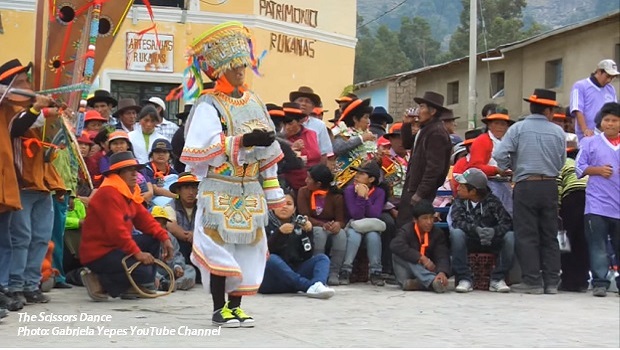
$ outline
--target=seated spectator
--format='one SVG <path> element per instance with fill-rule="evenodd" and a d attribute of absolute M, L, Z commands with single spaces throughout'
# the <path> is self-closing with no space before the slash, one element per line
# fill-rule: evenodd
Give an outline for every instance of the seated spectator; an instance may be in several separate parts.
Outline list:
<path fill-rule="evenodd" d="M 430 201 L 422 200 L 412 208 L 414 222 L 405 224 L 400 230 L 390 244 L 393 255 L 393 266 L 395 275 L 399 284 L 404 291 L 423 290 L 432 290 L 438 293 L 443 293 L 447 290 L 450 265 L 449 247 L 444 232 L 434 225 L 434 209 Z"/>
<path fill-rule="evenodd" d="M 103 157 L 99 161 L 99 173 L 106 172 L 109 168 L 109 159 L 111 155 L 116 153 L 129 151 L 133 152 L 132 145 L 126 132 L 118 130 L 108 134 L 106 146 L 107 151 Z"/>
<path fill-rule="evenodd" d="M 167 206 L 177 195 L 169 190 L 171 184 L 177 181 L 179 175 L 172 166 L 171 156 L 172 146 L 168 140 L 162 138 L 154 141 L 151 149 L 149 155 L 150 162 L 146 165 L 145 174 L 147 180 L 153 187 L 154 196 L 151 202 L 157 206 Z"/>
<path fill-rule="evenodd" d="M 173 270 L 175 281 L 175 290 L 189 290 L 195 285 L 196 271 L 192 265 L 186 263 L 184 256 L 180 253 L 180 247 L 178 242 L 172 234 L 168 233 L 169 238 L 173 246 L 174 254 L 171 260 L 166 264 Z M 163 229 L 166 229 L 167 224 L 171 221 L 169 213 L 162 207 L 158 206 L 154 206 L 151 211 L 152 216 L 158 221 Z M 156 284 L 159 288 L 159 290 L 166 291 L 169 289 L 171 281 L 170 280 L 167 272 L 161 267 L 157 267 Z"/>
<path fill-rule="evenodd" d="M 185 172 L 180 174 L 177 181 L 170 186 L 170 190 L 178 197 L 168 205 L 176 213 L 170 217 L 171 222 L 167 223 L 166 228 L 177 240 L 179 244 L 181 253 L 185 258 L 186 263 L 191 263 L 190 256 L 192 249 L 193 236 L 195 220 L 197 209 L 197 202 L 198 186 L 200 182 L 197 177 L 189 172 Z M 198 274 L 201 271 L 197 270 Z"/>
<path fill-rule="evenodd" d="M 80 244 L 79 253 L 81 263 L 87 267 L 82 272 L 82 281 L 87 288 L 90 297 L 96 301 L 108 300 L 108 296 L 116 297 L 120 296 L 130 298 L 134 297 L 136 292 L 131 286 L 121 262 L 125 256 L 130 255 L 126 265 L 130 266 L 139 261 L 143 265 L 134 270 L 133 277 L 143 293 L 154 293 L 155 270 L 154 259 L 159 256 L 160 242 L 164 249 L 163 257 L 167 260 L 173 257 L 173 247 L 167 233 L 142 205 L 143 200 L 137 182 L 138 170 L 143 167 L 130 152 L 120 152 L 111 156 L 109 169 L 103 174 L 105 178 L 101 186 L 92 198 L 82 230 L 82 239 Z M 134 226 L 144 234 L 131 236 Z"/>
<path fill-rule="evenodd" d="M 93 163 L 93 158 L 89 156 L 91 148 L 94 144 L 85 132 L 81 135 L 77 140 L 80 153 L 86 165 L 88 174 L 84 174 L 83 170 L 80 168 L 78 172 L 77 198 L 82 201 L 83 205 L 87 206 L 93 191 L 92 187 L 86 177 L 90 178 L 90 171 L 100 172 L 93 169 L 98 169 L 98 164 Z"/>
<path fill-rule="evenodd" d="M 321 159 L 321 152 L 318 143 L 316 133 L 302 124 L 300 121 L 307 117 L 302 111 L 297 103 L 283 103 L 283 109 L 285 113 L 284 122 L 284 131 L 286 138 L 291 144 L 291 148 L 302 160 L 304 164 L 304 168 L 298 169 L 291 169 L 284 174 L 288 185 L 296 192 L 305 185 L 305 180 L 308 168 L 320 163 Z"/>
<path fill-rule="evenodd" d="M 293 195 L 288 193 L 285 197 L 285 205 L 270 212 L 268 225 L 265 229 L 270 253 L 266 266 L 264 277 L 259 292 L 265 294 L 271 294 L 305 292 L 307 296 L 312 298 L 327 299 L 333 296 L 336 291 L 326 286 L 329 270 L 329 258 L 324 254 L 313 255 L 312 244 L 313 240 L 312 225 L 306 216 L 295 216 L 295 201 Z"/>
<path fill-rule="evenodd" d="M 93 139 L 99 132 L 103 130 L 105 122 L 107 124 L 107 119 L 101 116 L 99 112 L 93 109 L 92 109 L 85 112 L 84 125 L 84 129 L 88 134 Z"/>
<path fill-rule="evenodd" d="M 79 268 L 82 266 L 79 260 L 79 247 L 81 239 L 81 230 L 86 214 L 86 208 L 82 201 L 78 198 L 71 196 L 69 203 L 65 225 L 65 232 L 64 241 L 65 245 L 63 261 L 63 265 L 65 269 L 67 282 L 74 285 L 82 285 L 81 279 L 79 276 Z"/>
<path fill-rule="evenodd" d="M 102 179 L 99 164 L 102 158 L 106 156 L 106 155 L 109 150 L 107 146 L 107 142 L 109 133 L 109 129 L 105 128 L 100 132 L 93 138 L 90 139 L 95 143 L 91 146 L 89 156 L 90 162 L 86 164 L 89 165 L 89 173 L 95 189 L 100 186 Z"/>
<path fill-rule="evenodd" d="M 466 293 L 473 290 L 473 279 L 471 270 L 467 262 L 468 253 L 486 253 L 499 254 L 499 260 L 491 274 L 490 291 L 504 293 L 508 293 L 511 289 L 505 284 L 505 279 L 513 264 L 514 254 L 514 235 L 512 231 L 512 219 L 498 198 L 490 192 L 486 174 L 477 168 L 470 168 L 460 175 L 456 176 L 456 180 L 459 184 L 458 189 L 458 196 L 453 205 L 451 213 L 452 219 L 452 226 L 450 230 L 450 238 L 452 254 L 452 263 L 457 285 L 456 292 Z"/>
<path fill-rule="evenodd" d="M 609 260 L 606 249 L 606 245 L 609 235 L 616 257 L 620 257 L 620 195 L 620 182 L 618 154 L 620 147 L 620 104 L 613 102 L 602 105 L 601 112 L 600 128 L 602 133 L 594 136 L 581 138 L 580 149 L 576 159 L 576 172 L 578 177 L 589 176 L 586 188 L 585 218 L 586 238 L 588 244 L 592 277 L 593 295 L 599 297 L 605 297 L 611 282 L 606 277 L 609 272 Z M 620 290 L 620 278 L 616 278 L 616 283 Z"/>
<path fill-rule="evenodd" d="M 355 175 L 353 183 L 345 189 L 344 198 L 346 209 L 352 221 L 363 219 L 375 219 L 384 225 L 379 219 L 386 201 L 386 193 L 384 189 L 378 186 L 380 181 L 380 168 L 376 161 L 370 161 L 360 168 L 354 167 Z M 385 228 L 378 230 L 374 221 L 364 232 L 358 231 L 349 226 L 347 230 L 347 246 L 344 260 L 340 274 L 340 284 L 349 285 L 354 261 L 363 239 L 365 243 L 369 262 L 370 280 L 373 285 L 382 286 L 386 283 L 381 276 L 382 272 L 381 257 L 382 252 L 381 233 Z"/>
<path fill-rule="evenodd" d="M 297 201 L 299 214 L 307 217 L 313 227 L 314 243 L 314 251 L 315 255 L 325 254 L 327 244 L 330 243 L 331 248 L 329 252 L 330 262 L 330 269 L 329 276 L 327 281 L 328 285 L 339 285 L 339 273 L 341 269 L 346 249 L 347 237 L 344 228 L 346 224 L 343 197 L 332 185 L 333 175 L 326 165 L 320 164 L 310 167 L 306 180 L 306 185 L 300 189 Z"/>

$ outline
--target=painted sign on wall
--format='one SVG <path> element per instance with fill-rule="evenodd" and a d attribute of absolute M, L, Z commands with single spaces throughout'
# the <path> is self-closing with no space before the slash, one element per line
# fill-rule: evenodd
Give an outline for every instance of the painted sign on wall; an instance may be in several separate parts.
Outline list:
<path fill-rule="evenodd" d="M 273 19 L 296 24 L 303 24 L 311 27 L 316 28 L 318 23 L 318 11 L 312 9 L 300 8 L 287 4 L 283 4 L 268 0 L 259 0 L 259 12 L 261 15 L 269 17 Z"/>
<path fill-rule="evenodd" d="M 171 35 L 148 33 L 142 35 L 134 32 L 126 32 L 126 70 L 173 73 L 174 69 L 173 59 L 174 55 L 174 37 Z"/>

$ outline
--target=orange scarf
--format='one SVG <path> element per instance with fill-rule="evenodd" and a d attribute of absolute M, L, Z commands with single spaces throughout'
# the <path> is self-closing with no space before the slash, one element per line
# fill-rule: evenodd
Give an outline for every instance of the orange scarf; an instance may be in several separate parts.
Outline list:
<path fill-rule="evenodd" d="M 421 245 L 420 252 L 421 255 L 424 256 L 427 248 L 429 244 L 429 233 L 427 232 L 424 233 L 424 237 L 423 239 L 419 229 L 417 222 L 415 225 L 415 230 Z"/>
<path fill-rule="evenodd" d="M 132 200 L 138 204 L 142 204 L 143 200 L 139 186 L 136 183 L 133 193 L 130 191 L 129 187 L 125 181 L 116 173 L 111 174 L 106 176 L 103 182 L 100 187 L 112 187 L 116 189 L 124 196 L 128 199 Z"/>
<path fill-rule="evenodd" d="M 215 90 L 223 93 L 230 96 L 233 92 L 235 89 L 226 78 L 223 74 L 216 80 L 215 89 L 214 87 Z M 248 88 L 247 84 L 243 84 L 242 86 L 236 88 L 240 93 L 244 93 Z"/>
<path fill-rule="evenodd" d="M 327 190 L 316 190 L 312 192 L 311 197 L 311 202 L 310 200 L 311 208 L 312 210 L 316 210 L 316 197 L 319 196 L 325 196 L 329 193 L 328 192 Z"/>
<path fill-rule="evenodd" d="M 159 171 L 155 162 L 151 162 L 151 166 L 154 174 L 154 179 L 155 177 L 157 179 L 162 178 L 170 174 L 170 170 L 171 168 L 169 164 L 166 164 L 166 170 L 165 172 L 161 171 Z"/>

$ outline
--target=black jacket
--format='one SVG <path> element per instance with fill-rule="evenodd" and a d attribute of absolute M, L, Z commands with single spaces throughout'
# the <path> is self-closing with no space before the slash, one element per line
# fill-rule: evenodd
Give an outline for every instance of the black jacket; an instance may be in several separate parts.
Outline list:
<path fill-rule="evenodd" d="M 390 242 L 390 248 L 393 254 L 408 262 L 417 264 L 421 256 L 420 250 L 421 244 L 415 231 L 413 223 L 408 223 L 400 228 L 397 233 L 395 238 Z M 429 245 L 426 250 L 425 256 L 432 260 L 436 267 L 436 273 L 443 272 L 449 277 L 450 272 L 450 253 L 445 233 L 435 225 L 429 234 Z"/>
<path fill-rule="evenodd" d="M 272 216 L 267 227 L 265 229 L 268 240 L 268 246 L 270 254 L 275 254 L 279 256 L 290 266 L 294 268 L 303 262 L 309 259 L 313 256 L 313 235 L 312 230 L 308 232 L 302 230 L 300 235 L 294 232 L 288 234 L 284 234 L 280 232 L 279 228 L 281 224 L 275 221 Z M 304 243 L 309 244 L 310 249 L 305 251 L 304 247 Z"/>

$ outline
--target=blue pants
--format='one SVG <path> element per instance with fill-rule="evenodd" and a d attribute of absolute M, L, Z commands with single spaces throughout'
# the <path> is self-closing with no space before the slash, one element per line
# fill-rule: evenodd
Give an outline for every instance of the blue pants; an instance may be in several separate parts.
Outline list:
<path fill-rule="evenodd" d="M 369 262 L 369 270 L 371 274 L 376 273 L 382 273 L 381 257 L 382 253 L 382 247 L 381 234 L 377 232 L 359 233 L 351 228 L 347 228 L 347 243 L 345 256 L 342 268 L 350 273 L 352 271 L 353 263 L 357 254 L 363 238 L 366 244 L 366 249 Z"/>
<path fill-rule="evenodd" d="M 13 212 L 11 211 L 0 213 L 0 287 L 8 287 L 9 281 L 9 270 L 11 261 L 12 253 L 12 248 L 10 230 L 10 225 Z"/>
<path fill-rule="evenodd" d="M 496 281 L 505 279 L 513 265 L 515 240 L 513 231 L 507 232 L 501 241 L 493 240 L 492 245 L 487 247 L 480 245 L 480 241 L 467 236 L 465 232 L 459 229 L 450 228 L 450 235 L 452 262 L 452 266 L 456 281 L 465 280 L 473 283 L 473 276 L 467 258 L 469 253 L 475 253 L 482 252 L 495 254 L 499 253 L 499 261 L 496 265 L 491 274 L 491 280 Z"/>
<path fill-rule="evenodd" d="M 602 287 L 609 288 L 610 282 L 606 277 L 609 271 L 611 263 L 610 258 L 607 252 L 607 248 L 608 234 L 611 239 L 614 252 L 617 258 L 620 254 L 620 220 L 599 215 L 593 214 L 585 214 L 585 231 L 590 257 L 590 266 L 593 276 L 592 287 Z M 616 283 L 620 290 L 620 278 L 616 278 Z"/>
<path fill-rule="evenodd" d="M 266 265 L 263 281 L 259 289 L 259 293 L 266 294 L 295 293 L 299 291 L 306 292 L 310 286 L 317 282 L 321 282 L 326 285 L 329 272 L 330 262 L 329 258 L 324 254 L 318 254 L 305 261 L 293 269 L 279 256 L 275 254 L 271 254 Z"/>
<path fill-rule="evenodd" d="M 420 264 L 412 263 L 392 254 L 394 274 L 400 286 L 402 287 L 407 279 L 416 279 L 420 281 L 427 289 L 430 289 L 431 285 L 435 278 L 436 278 L 437 274 L 428 270 Z"/>
<path fill-rule="evenodd" d="M 53 200 L 50 193 L 35 191 L 21 190 L 20 195 L 23 209 L 13 213 L 10 226 L 11 233 L 12 253 L 8 287 L 10 292 L 30 292 L 38 290 L 41 277 L 41 267 L 52 235 L 53 209 Z"/>
<path fill-rule="evenodd" d="M 54 217 L 54 221 L 52 233 L 52 240 L 54 244 L 54 248 L 52 258 L 52 267 L 60 272 L 59 273 L 54 282 L 65 283 L 65 275 L 63 267 L 64 247 L 64 235 L 67 211 L 69 200 L 69 195 L 65 195 L 63 202 L 53 201 Z"/>

